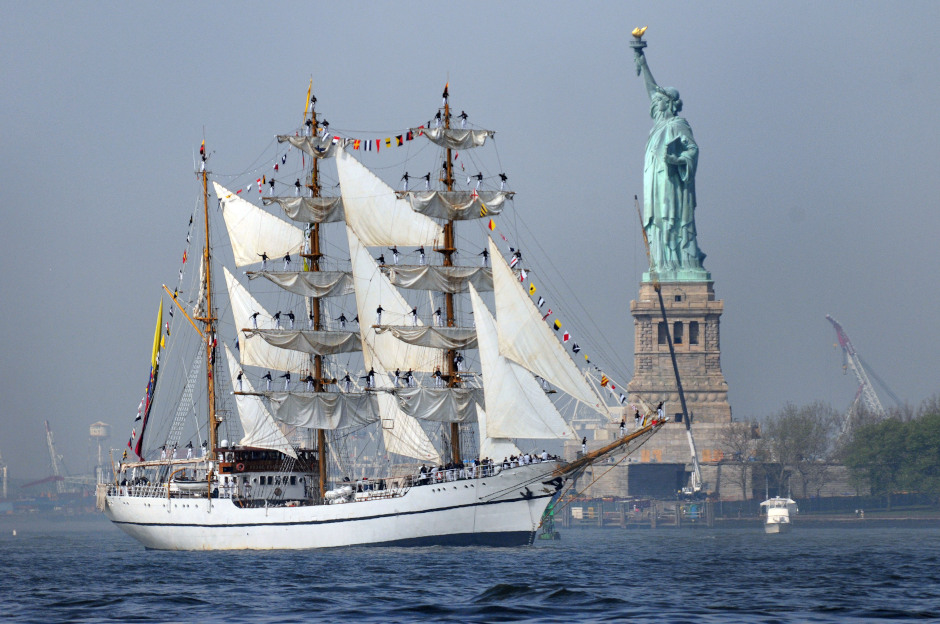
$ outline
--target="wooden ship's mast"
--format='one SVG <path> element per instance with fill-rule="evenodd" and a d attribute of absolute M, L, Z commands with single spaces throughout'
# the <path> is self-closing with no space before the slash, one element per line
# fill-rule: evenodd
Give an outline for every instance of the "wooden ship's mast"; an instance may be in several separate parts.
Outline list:
<path fill-rule="evenodd" d="M 313 222 L 309 231 L 309 252 L 301 255 L 307 261 L 305 267 L 309 271 L 319 272 L 321 254 L 320 249 L 320 222 Z M 326 434 L 323 429 L 316 429 L 319 476 L 319 494 L 321 498 L 326 490 L 327 478 L 328 456 Z M 312 376 L 314 380 L 314 392 L 323 392 L 325 387 L 323 376 L 323 357 L 319 354 L 312 356 L 313 364 Z M 314 198 L 321 197 L 321 186 L 319 178 L 319 159 L 313 157 L 310 178 L 308 186 Z M 313 318 L 313 330 L 318 331 L 322 329 L 320 298 L 311 296 L 308 300 L 308 305 Z M 310 128 L 311 136 L 317 136 L 320 127 L 315 108 L 315 99 L 308 98 L 308 103 L 311 107 L 310 118 Z"/>
<path fill-rule="evenodd" d="M 206 348 L 206 359 L 209 449 L 215 454 L 218 446 L 218 428 L 220 424 L 217 414 L 215 380 L 215 358 L 217 346 L 216 333 L 216 319 L 212 303 L 212 283 L 211 256 L 209 232 L 209 209 L 208 172 L 205 165 L 207 160 L 204 141 L 201 151 L 202 162 L 201 179 L 203 189 L 204 217 L 204 230 L 205 236 L 203 252 L 204 271 L 202 288 L 204 288 L 206 300 L 205 316 L 196 318 L 203 323 L 203 336 Z"/>
<path fill-rule="evenodd" d="M 443 266 L 453 266 L 452 255 L 455 251 L 454 222 L 451 218 L 443 227 L 444 236 L 443 247 L 435 250 L 443 254 Z M 452 461 L 456 463 L 461 463 L 460 432 L 460 423 L 452 422 L 450 429 L 450 437 Z M 446 360 L 448 387 L 455 387 L 459 381 L 457 373 L 455 349 L 447 349 L 446 354 Z M 446 148 L 445 177 L 441 180 L 445 185 L 448 192 L 452 192 L 454 183 L 453 170 L 453 159 L 452 148 Z M 454 294 L 448 291 L 445 295 L 445 306 L 446 322 L 448 327 L 453 327 L 455 323 Z M 448 82 L 443 93 L 444 117 L 443 121 L 445 129 L 450 129 L 449 86 Z"/>

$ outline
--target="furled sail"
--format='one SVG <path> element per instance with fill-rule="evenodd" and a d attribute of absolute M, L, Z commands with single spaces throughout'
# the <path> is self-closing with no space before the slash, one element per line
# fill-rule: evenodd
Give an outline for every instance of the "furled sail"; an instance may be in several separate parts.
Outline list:
<path fill-rule="evenodd" d="M 427 191 L 412 191 L 400 194 L 405 195 L 410 202 L 413 210 L 429 217 L 447 220 L 466 220 L 491 217 L 501 213 L 506 200 L 515 193 L 508 191 L 443 191 L 429 190 Z"/>
<path fill-rule="evenodd" d="M 493 287 L 491 270 L 484 267 L 428 265 L 390 265 L 385 268 L 388 274 L 388 278 L 392 284 L 400 288 L 426 290 L 448 293 L 461 293 L 467 291 L 467 283 L 471 283 L 480 291 L 491 291 Z"/>
<path fill-rule="evenodd" d="M 262 199 L 265 206 L 274 203 L 279 204 L 289 218 L 293 221 L 311 223 L 339 222 L 344 220 L 344 212 L 341 196 L 331 197 L 266 197 Z"/>
<path fill-rule="evenodd" d="M 261 262 L 261 254 L 266 254 L 269 259 L 278 259 L 287 254 L 299 254 L 304 247 L 304 234 L 302 230 L 274 216 L 243 199 L 217 183 L 213 182 L 216 194 L 220 201 L 224 218 L 230 239 L 235 262 L 238 267 Z"/>
<path fill-rule="evenodd" d="M 369 357 L 370 346 L 365 345 L 364 351 L 374 364 L 377 389 L 387 391 L 375 393 L 382 419 L 382 430 L 384 443 L 387 451 L 401 455 L 435 463 L 442 463 L 439 454 L 418 421 L 401 410 L 395 396 L 389 392 L 393 386 L 387 371 L 375 357 Z"/>
<path fill-rule="evenodd" d="M 240 357 L 242 365 L 255 366 L 271 369 L 300 373 L 310 368 L 309 357 L 306 353 L 279 348 L 269 344 L 260 336 L 244 336 L 240 341 Z M 258 312 L 258 327 L 264 329 L 273 329 L 273 323 L 269 314 L 236 279 L 227 268 L 223 267 L 237 332 L 254 327 L 250 319 L 253 313 Z"/>
<path fill-rule="evenodd" d="M 374 329 L 378 335 L 388 330 L 399 340 L 411 345 L 423 346 L 440 349 L 454 349 L 458 350 L 475 349 L 477 345 L 476 329 L 459 327 L 405 326 L 382 326 Z"/>
<path fill-rule="evenodd" d="M 320 298 L 350 294 L 355 290 L 351 273 L 340 271 L 306 271 L 288 272 L 250 271 L 246 273 L 250 281 L 262 276 L 284 289 L 302 296 Z"/>
<path fill-rule="evenodd" d="M 496 438 L 534 438 L 545 439 L 574 438 L 572 431 L 530 372 L 500 354 L 496 322 L 475 289 L 471 286 L 470 293 L 479 341 L 480 362 L 484 379 L 484 396 L 487 410 L 485 428 L 481 433 L 481 437 Z"/>
<path fill-rule="evenodd" d="M 260 397 L 252 394 L 236 394 L 236 405 L 244 435 L 239 444 L 244 446 L 276 450 L 297 459 L 296 453 L 264 405 Z M 234 355 L 227 344 L 224 346 L 230 375 L 234 380 L 240 368 Z M 242 377 L 242 390 L 250 393 L 255 392 L 248 378 Z"/>
<path fill-rule="evenodd" d="M 336 159 L 338 176 L 341 185 L 347 225 L 354 230 L 364 245 L 371 246 L 401 245 L 406 246 L 436 245 L 443 241 L 443 231 L 440 225 L 428 217 L 414 212 L 407 201 L 396 197 L 394 190 L 345 151 L 340 151 Z"/>
<path fill-rule="evenodd" d="M 447 128 L 442 127 L 430 129 L 416 128 L 411 130 L 422 133 L 431 141 L 437 145 L 447 148 L 454 149 L 466 149 L 483 146 L 487 138 L 495 135 L 494 131 L 487 130 L 465 129 Z"/>
<path fill-rule="evenodd" d="M 394 394 L 397 398 L 399 407 L 405 414 L 419 419 L 440 422 L 475 422 L 477 417 L 475 406 L 483 401 L 483 388 L 468 388 L 454 387 L 452 388 L 399 388 L 394 390 Z"/>
<path fill-rule="evenodd" d="M 491 458 L 498 462 L 502 458 L 507 459 L 511 456 L 516 456 L 521 455 L 521 450 L 517 447 L 513 441 L 508 438 L 490 438 L 485 435 L 487 428 L 485 411 L 478 403 L 476 406 L 478 423 L 481 432 L 480 453 L 480 458 Z"/>
<path fill-rule="evenodd" d="M 342 152 L 343 144 L 342 140 L 334 141 L 334 137 L 327 133 L 319 136 L 306 136 L 278 135 L 277 139 L 279 143 L 287 142 L 303 151 L 309 155 L 318 158 L 328 158 Z"/>
<path fill-rule="evenodd" d="M 347 227 L 351 264 L 356 287 L 357 312 L 360 319 L 360 333 L 363 342 L 369 345 L 371 349 L 364 349 L 365 369 L 372 368 L 377 359 L 385 369 L 392 370 L 399 367 L 403 370 L 432 371 L 442 364 L 443 356 L 441 350 L 420 346 L 409 345 L 398 340 L 389 332 L 377 333 L 372 326 L 376 320 L 376 311 L 380 304 L 383 309 L 382 324 L 403 326 L 410 321 L 411 307 L 381 272 L 373 258 L 351 227 Z"/>
<path fill-rule="evenodd" d="M 288 349 L 316 355 L 331 355 L 339 353 L 350 353 L 362 350 L 358 332 L 338 331 L 275 329 L 244 329 L 244 334 L 247 339 L 257 335 L 270 345 L 283 349 Z"/>
<path fill-rule="evenodd" d="M 495 298 L 499 343 L 499 353 L 507 357 L 553 384 L 566 393 L 606 416 L 607 410 L 580 373 L 577 367 L 552 332 L 500 253 L 494 242 L 490 239 L 490 254 L 492 258 Z"/>
<path fill-rule="evenodd" d="M 273 417 L 278 421 L 293 426 L 331 430 L 361 426 L 380 421 L 378 402 L 372 393 L 308 393 L 268 392 Z"/>

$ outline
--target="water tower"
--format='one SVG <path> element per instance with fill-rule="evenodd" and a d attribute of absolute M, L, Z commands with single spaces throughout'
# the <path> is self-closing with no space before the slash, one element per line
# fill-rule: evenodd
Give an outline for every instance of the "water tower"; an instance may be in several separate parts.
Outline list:
<path fill-rule="evenodd" d="M 103 471 L 104 460 L 103 455 L 103 447 L 105 443 L 110 437 L 110 424 L 99 421 L 90 426 L 89 434 L 93 444 L 97 444 L 97 453 L 95 467 L 96 482 L 101 482 Z"/>

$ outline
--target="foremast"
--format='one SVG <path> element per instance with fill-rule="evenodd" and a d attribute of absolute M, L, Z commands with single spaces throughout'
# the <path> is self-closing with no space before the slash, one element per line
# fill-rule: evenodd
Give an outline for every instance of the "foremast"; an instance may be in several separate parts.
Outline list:
<path fill-rule="evenodd" d="M 315 272 L 320 272 L 320 222 L 312 222 L 309 232 L 309 252 L 301 255 L 305 259 L 304 270 Z M 318 473 L 319 489 L 321 497 L 325 491 L 328 478 L 328 453 L 325 430 L 321 429 L 316 429 L 319 475 Z M 323 356 L 317 353 L 312 355 L 313 367 L 314 391 L 319 393 L 324 391 L 323 366 Z M 319 198 L 321 194 L 321 186 L 319 176 L 319 159 L 314 157 L 312 161 L 310 180 L 308 186 L 313 198 Z M 320 298 L 315 296 L 308 299 L 308 303 L 313 320 L 312 329 L 319 332 L 322 328 Z M 308 104 L 310 108 L 310 124 L 312 136 L 318 136 L 320 129 L 320 125 L 315 108 L 316 97 L 311 99 L 308 89 Z"/>
<path fill-rule="evenodd" d="M 455 250 L 454 231 L 454 219 L 448 219 L 443 228 L 444 236 L 443 247 L 435 250 L 443 254 L 443 266 L 448 267 L 453 266 L 452 256 Z M 452 422 L 450 428 L 450 435 L 452 462 L 461 464 L 460 423 Z M 456 349 L 451 348 L 446 351 L 446 362 L 448 373 L 448 387 L 454 388 L 458 383 L 456 360 Z M 448 192 L 453 192 L 454 181 L 453 172 L 453 154 L 452 149 L 449 145 L 446 149 L 445 174 L 444 183 Z M 446 322 L 448 327 L 453 327 L 455 323 L 454 294 L 450 292 L 445 292 L 445 304 Z M 449 83 L 446 83 L 443 94 L 444 116 L 444 128 L 450 130 L 451 117 L 449 105 Z"/>

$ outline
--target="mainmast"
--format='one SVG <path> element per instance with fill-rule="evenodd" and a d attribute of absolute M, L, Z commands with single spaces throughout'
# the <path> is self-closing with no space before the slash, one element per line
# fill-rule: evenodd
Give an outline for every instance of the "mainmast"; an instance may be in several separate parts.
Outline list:
<path fill-rule="evenodd" d="M 307 260 L 306 270 L 320 272 L 320 222 L 313 222 L 309 230 L 309 253 L 302 254 L 303 258 Z M 319 475 L 319 490 L 321 497 L 326 490 L 328 457 L 325 431 L 317 428 L 317 440 Z M 324 392 L 323 367 L 323 356 L 316 353 L 313 357 L 313 368 L 314 388 L 315 392 Z M 310 181 L 308 185 L 314 198 L 320 197 L 321 191 L 318 162 L 318 158 L 312 158 Z M 313 330 L 317 331 L 322 330 L 320 298 L 316 297 L 311 297 L 308 304 L 313 318 Z M 317 136 L 320 127 L 315 108 L 316 96 L 308 100 L 311 108 L 310 125 L 311 136 Z"/>
<path fill-rule="evenodd" d="M 203 253 L 204 273 L 204 281 L 203 286 L 206 298 L 206 317 L 196 319 L 203 322 L 206 347 L 208 422 L 209 447 L 214 453 L 218 445 L 218 429 L 220 422 L 217 417 L 215 387 L 215 352 L 217 344 L 216 337 L 216 319 L 212 304 L 211 257 L 209 231 L 209 213 L 208 172 L 205 165 L 207 158 L 204 140 L 200 150 L 202 162 L 201 171 L 204 205 L 204 223 L 205 237 Z"/>
<path fill-rule="evenodd" d="M 443 266 L 453 266 L 452 255 L 455 251 L 454 230 L 454 221 L 450 218 L 443 227 L 444 237 L 443 248 L 436 249 L 444 255 Z M 460 426 L 459 422 L 452 422 L 450 431 L 452 462 L 461 463 L 460 434 Z M 455 387 L 458 382 L 456 363 L 456 349 L 447 349 L 446 362 L 448 374 L 448 387 Z M 446 147 L 445 178 L 441 180 L 445 185 L 448 192 L 453 192 L 453 158 L 451 147 Z M 454 294 L 448 291 L 445 295 L 445 307 L 447 327 L 453 327 L 455 323 Z M 450 129 L 449 88 L 449 83 L 446 83 L 443 94 L 444 116 L 444 129 Z"/>

